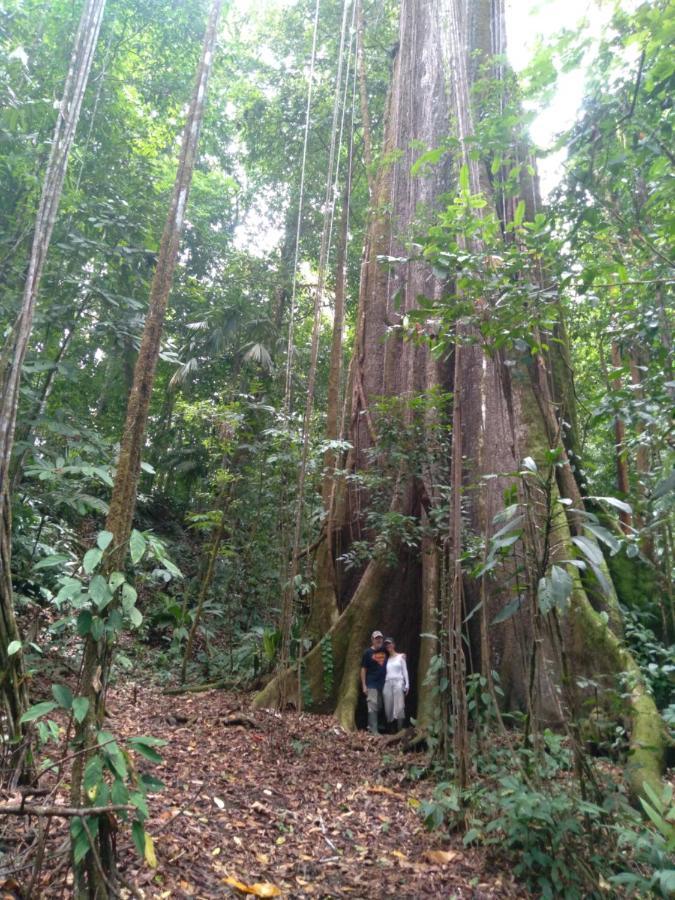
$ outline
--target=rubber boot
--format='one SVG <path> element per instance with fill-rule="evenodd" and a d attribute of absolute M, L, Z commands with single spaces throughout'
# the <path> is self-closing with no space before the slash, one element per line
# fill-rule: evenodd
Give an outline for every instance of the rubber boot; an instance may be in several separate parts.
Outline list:
<path fill-rule="evenodd" d="M 373 734 L 379 734 L 378 721 L 378 712 L 368 712 L 368 731 Z"/>

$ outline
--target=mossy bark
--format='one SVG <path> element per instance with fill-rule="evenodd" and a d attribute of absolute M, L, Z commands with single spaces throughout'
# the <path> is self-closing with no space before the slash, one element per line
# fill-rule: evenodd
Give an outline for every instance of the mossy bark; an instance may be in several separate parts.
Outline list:
<path fill-rule="evenodd" d="M 574 593 L 569 620 L 575 636 L 575 642 L 582 658 L 592 659 L 596 674 L 606 667 L 607 673 L 615 678 L 619 676 L 627 680 L 626 696 L 630 718 L 630 750 L 625 772 L 627 783 L 633 797 L 645 796 L 644 785 L 649 785 L 656 793 L 660 794 L 667 738 L 664 724 L 652 697 L 646 688 L 642 674 L 632 655 L 608 626 L 602 615 L 594 610 L 579 583 Z"/>

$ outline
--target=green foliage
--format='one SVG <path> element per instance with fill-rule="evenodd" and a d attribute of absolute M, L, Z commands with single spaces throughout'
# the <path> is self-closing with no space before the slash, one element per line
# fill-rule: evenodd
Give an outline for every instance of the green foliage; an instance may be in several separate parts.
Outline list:
<path fill-rule="evenodd" d="M 152 776 L 138 772 L 134 760 L 134 753 L 156 764 L 162 762 L 162 757 L 154 748 L 165 745 L 165 741 L 150 737 L 130 738 L 126 743 L 126 747 L 122 747 L 112 734 L 99 729 L 96 734 L 97 750 L 87 758 L 82 784 L 92 808 L 92 815 L 84 820 L 90 825 L 89 829 L 78 829 L 75 823 L 84 821 L 76 818 L 71 826 L 71 835 L 76 866 L 82 862 L 90 848 L 90 838 L 96 835 L 99 823 L 95 808 L 111 805 L 129 805 L 132 811 L 121 810 L 119 814 L 123 821 L 129 821 L 131 816 L 131 830 L 138 853 L 148 859 L 145 841 L 150 839 L 145 833 L 144 824 L 148 816 L 147 794 L 162 789 L 162 783 Z"/>
<path fill-rule="evenodd" d="M 650 792 L 648 800 L 641 801 L 649 819 L 645 821 L 620 795 L 610 791 L 593 803 L 583 798 L 572 780 L 560 775 L 571 769 L 571 755 L 563 737 L 546 731 L 545 766 L 527 745 L 517 749 L 494 746 L 479 754 L 479 769 L 489 778 L 460 793 L 453 782 L 442 781 L 435 785 L 431 798 L 420 805 L 419 813 L 428 829 L 464 830 L 464 843 L 486 846 L 531 891 L 541 897 L 596 898 L 606 896 L 611 884 L 618 890 L 636 891 L 639 896 L 669 897 L 674 873 L 671 866 L 675 816 L 671 789 L 666 788 L 661 798 Z"/>
<path fill-rule="evenodd" d="M 632 828 L 624 824 L 617 826 L 619 845 L 630 850 L 641 867 L 615 875 L 609 878 L 610 883 L 635 891 L 639 896 L 671 897 L 675 888 L 675 866 L 672 861 L 675 850 L 675 806 L 673 802 L 673 790 L 671 786 L 665 786 L 660 797 L 651 787 L 645 786 L 647 797 L 640 800 L 643 809 L 649 819 L 649 823 L 635 821 Z"/>
<path fill-rule="evenodd" d="M 625 609 L 622 610 L 625 630 L 625 639 L 640 668 L 646 683 L 659 709 L 663 709 L 671 703 L 675 692 L 675 645 L 667 646 L 658 638 L 650 625 L 654 620 L 654 613 Z M 675 724 L 671 722 L 671 728 Z"/>
<path fill-rule="evenodd" d="M 548 784 L 546 790 L 538 790 L 517 776 L 505 776 L 500 779 L 493 796 L 482 798 L 482 808 L 487 809 L 489 803 L 493 804 L 485 820 L 475 819 L 465 837 L 465 843 L 478 842 L 498 848 L 504 855 L 518 860 L 513 869 L 514 873 L 529 889 L 546 898 L 559 897 L 573 898 L 602 896 L 599 883 L 606 864 L 606 845 L 601 838 L 607 818 L 605 810 L 598 805 L 584 801 L 575 792 Z"/>

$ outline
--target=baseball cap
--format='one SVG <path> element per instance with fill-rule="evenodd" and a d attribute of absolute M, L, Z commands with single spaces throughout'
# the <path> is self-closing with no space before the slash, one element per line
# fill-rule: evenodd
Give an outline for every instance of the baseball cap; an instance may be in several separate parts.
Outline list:
<path fill-rule="evenodd" d="M 373 639 L 379 637 L 383 637 L 383 633 L 378 630 L 376 630 L 372 632 L 371 639 Z"/>

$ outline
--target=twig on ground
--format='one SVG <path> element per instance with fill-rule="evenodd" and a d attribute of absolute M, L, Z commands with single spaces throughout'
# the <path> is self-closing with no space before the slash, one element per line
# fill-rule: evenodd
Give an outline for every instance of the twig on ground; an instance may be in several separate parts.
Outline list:
<path fill-rule="evenodd" d="M 89 817 L 111 812 L 126 811 L 132 811 L 136 808 L 131 805 L 118 804 L 100 807 L 91 807 L 79 808 L 60 806 L 44 806 L 21 804 L 0 806 L 0 815 L 28 815 L 52 817 Z"/>
<path fill-rule="evenodd" d="M 319 814 L 319 821 L 324 839 L 330 848 L 336 853 L 338 853 L 338 849 L 334 843 L 328 838 L 327 834 L 327 830 L 321 814 Z"/>

